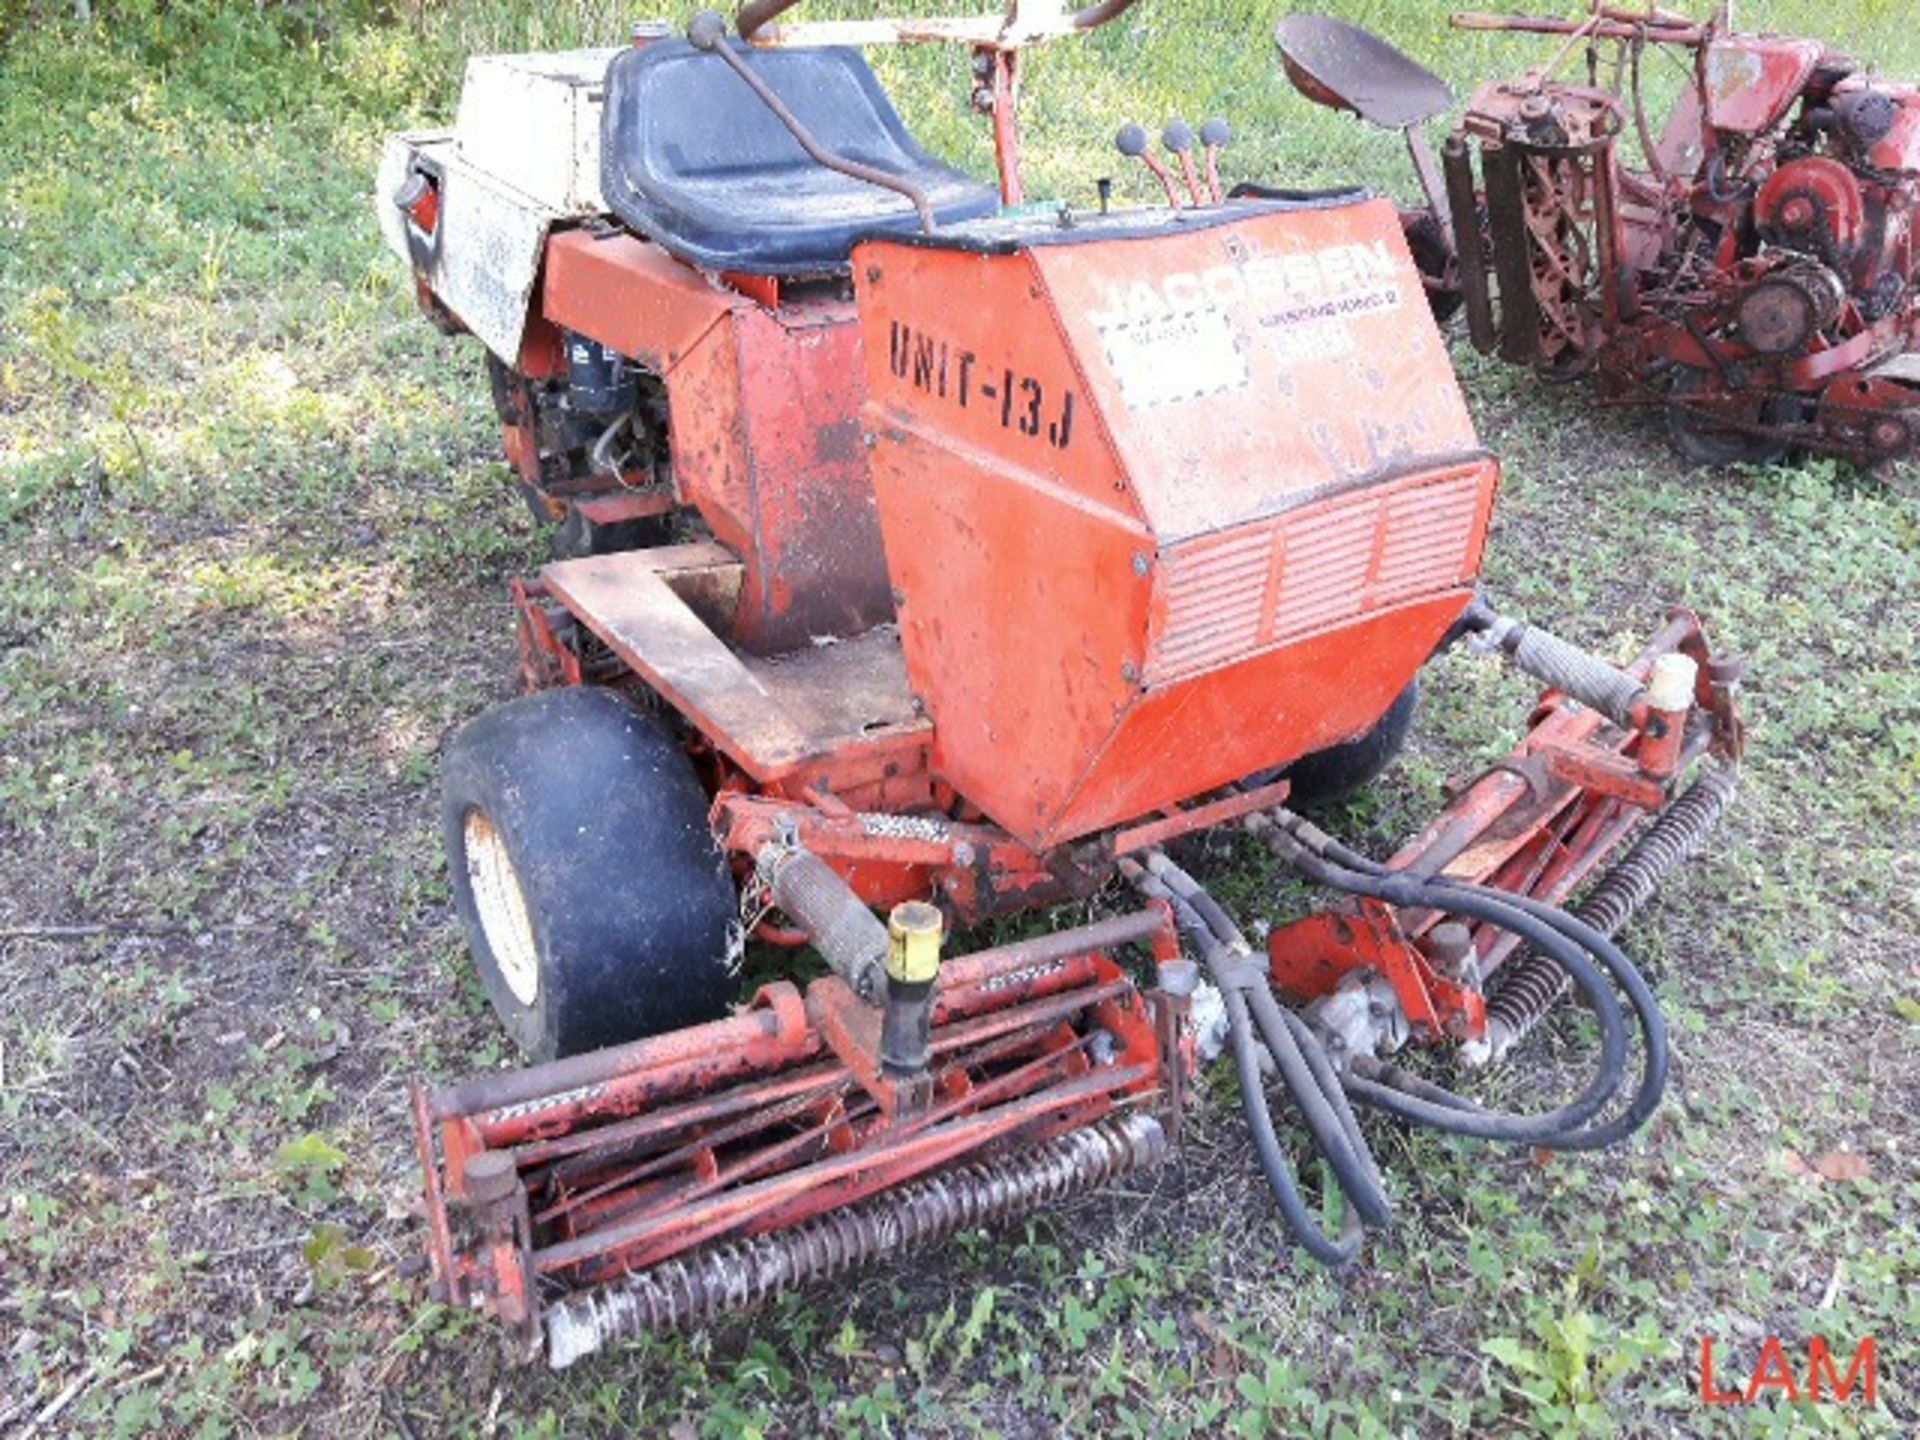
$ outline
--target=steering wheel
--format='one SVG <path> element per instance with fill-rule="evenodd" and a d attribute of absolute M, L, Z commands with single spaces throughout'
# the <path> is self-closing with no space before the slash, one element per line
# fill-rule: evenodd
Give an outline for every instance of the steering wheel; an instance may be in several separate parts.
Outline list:
<path fill-rule="evenodd" d="M 900 43 L 941 42 L 968 45 L 975 54 L 975 108 L 993 116 L 995 156 L 1003 205 L 1018 205 L 1024 198 L 1018 153 L 1016 64 L 1022 47 L 1094 29 L 1128 11 L 1137 0 L 1097 0 L 1079 9 L 1067 9 L 1066 0 L 1006 0 L 1002 15 L 818 22 L 775 27 L 772 22 L 800 0 L 745 0 L 736 13 L 734 28 L 742 41 L 754 46 L 865 45 Z M 724 60 L 782 122 L 807 154 L 821 165 L 903 195 L 913 203 L 924 231 L 931 231 L 935 220 L 925 195 L 900 177 L 824 150 L 786 106 L 725 42 L 726 23 L 720 13 L 708 10 L 696 15 L 686 34 L 693 45 Z"/>
<path fill-rule="evenodd" d="M 997 19 L 990 16 L 945 17 L 836 23 L 826 22 L 837 34 L 854 43 L 904 43 L 943 40 L 1000 48 L 1013 48 L 1051 38 L 1093 30 L 1126 12 L 1137 0 L 1097 0 L 1081 9 L 1068 9 L 1058 0 L 1008 0 L 1004 14 Z M 748 43 L 781 43 L 776 36 L 761 33 L 772 21 L 798 4 L 800 0 L 746 0 L 735 14 L 735 30 Z M 805 44 L 803 35 L 793 37 Z"/>

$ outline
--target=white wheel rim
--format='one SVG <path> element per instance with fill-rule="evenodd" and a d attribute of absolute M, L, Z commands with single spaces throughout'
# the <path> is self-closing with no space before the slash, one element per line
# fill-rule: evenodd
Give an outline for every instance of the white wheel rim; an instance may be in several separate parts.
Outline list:
<path fill-rule="evenodd" d="M 523 1006 L 532 1006 L 538 994 L 540 979 L 538 953 L 521 883 L 500 831 L 483 810 L 468 809 L 463 824 L 465 859 L 470 891 L 488 949 L 512 996 Z"/>

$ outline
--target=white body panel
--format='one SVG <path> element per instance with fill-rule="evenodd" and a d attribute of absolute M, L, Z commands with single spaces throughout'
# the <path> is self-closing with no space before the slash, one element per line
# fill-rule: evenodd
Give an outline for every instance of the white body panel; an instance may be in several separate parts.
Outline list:
<path fill-rule="evenodd" d="M 466 66 L 454 135 L 460 159 L 558 215 L 590 215 L 605 211 L 600 189 L 600 132 L 604 75 L 618 49 L 601 49 L 473 57 Z"/>
<path fill-rule="evenodd" d="M 613 48 L 561 52 L 475 57 L 467 63 L 456 127 L 388 137 L 376 183 L 375 208 L 387 247 L 412 266 L 407 225 L 393 200 L 417 159 L 440 171 L 442 197 L 438 250 L 425 272 L 433 292 L 494 354 L 511 364 L 517 357 L 547 234 L 554 224 L 604 214 L 599 184 L 602 82 Z"/>

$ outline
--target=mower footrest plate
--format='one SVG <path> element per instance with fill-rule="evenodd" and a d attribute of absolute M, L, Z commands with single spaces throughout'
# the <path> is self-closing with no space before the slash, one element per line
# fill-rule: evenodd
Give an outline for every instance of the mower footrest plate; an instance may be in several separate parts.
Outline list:
<path fill-rule="evenodd" d="M 712 612 L 728 571 L 737 577 L 740 564 L 720 546 L 695 544 L 660 547 L 563 561 L 545 567 L 541 576 L 549 593 L 719 746 L 736 763 L 760 781 L 774 779 L 806 762 L 879 735 L 929 731 L 929 722 L 914 713 L 897 630 L 886 624 L 851 637 L 825 637 L 797 651 L 763 657 L 735 649 L 700 611 Z"/>

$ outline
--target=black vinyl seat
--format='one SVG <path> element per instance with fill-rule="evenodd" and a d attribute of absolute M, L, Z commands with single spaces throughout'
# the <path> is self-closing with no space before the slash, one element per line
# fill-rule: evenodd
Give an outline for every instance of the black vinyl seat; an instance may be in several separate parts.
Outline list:
<path fill-rule="evenodd" d="M 709 269 L 784 276 L 832 274 L 846 269 L 852 243 L 874 232 L 917 231 L 917 216 L 905 196 L 829 170 L 808 157 L 784 126 L 721 58 L 680 41 L 658 41 L 619 53 L 607 69 L 602 127 L 602 191 L 616 217 L 682 258 Z M 930 157 L 907 131 L 862 55 L 849 48 L 757 49 L 730 41 L 748 66 L 793 110 L 824 149 L 910 180 L 923 189 L 940 224 L 979 218 L 998 209 L 997 191 Z"/>

